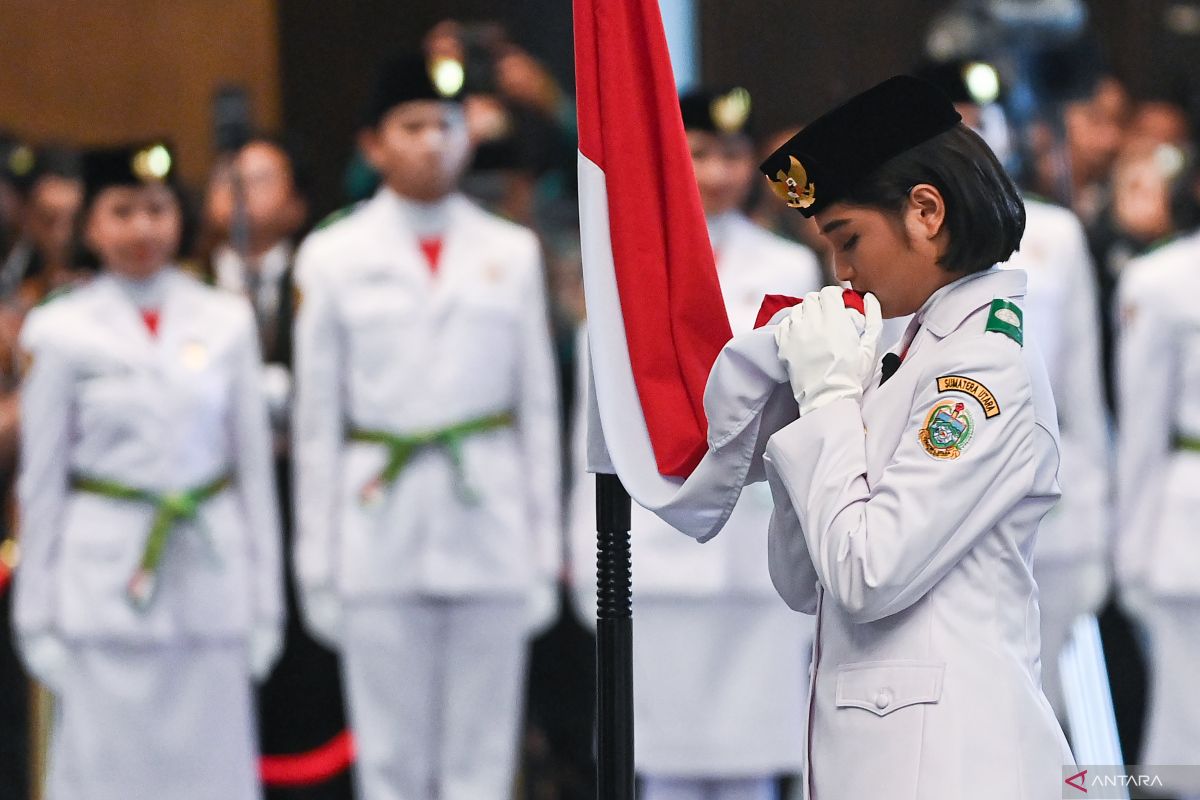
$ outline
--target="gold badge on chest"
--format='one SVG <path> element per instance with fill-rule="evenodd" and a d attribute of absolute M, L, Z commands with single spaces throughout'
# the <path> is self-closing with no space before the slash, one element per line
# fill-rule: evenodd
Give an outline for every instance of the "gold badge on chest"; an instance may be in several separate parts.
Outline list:
<path fill-rule="evenodd" d="M 486 283 L 493 286 L 500 284 L 503 280 L 504 274 L 503 268 L 498 264 L 493 262 L 485 265 L 483 269 L 483 276 Z"/>
<path fill-rule="evenodd" d="M 184 344 L 181 351 L 181 361 L 185 368 L 194 371 L 201 371 L 209 364 L 209 353 L 207 347 L 201 342 L 193 340 Z"/>

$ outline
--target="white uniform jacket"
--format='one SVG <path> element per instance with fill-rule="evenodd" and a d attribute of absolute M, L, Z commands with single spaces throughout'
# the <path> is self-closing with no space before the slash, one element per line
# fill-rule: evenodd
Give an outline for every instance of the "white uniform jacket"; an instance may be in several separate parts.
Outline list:
<path fill-rule="evenodd" d="M 654 595 L 673 597 L 720 596 L 775 597 L 766 568 L 766 533 L 772 509 L 771 494 L 764 483 L 746 488 L 733 510 L 723 536 L 718 536 L 700 547 L 652 513 L 634 503 L 632 511 L 632 552 L 637 576 L 633 586 L 636 598 Z M 751 331 L 765 294 L 779 294 L 799 297 L 820 287 L 821 277 L 818 262 L 810 250 L 769 233 L 737 212 L 720 218 L 714 241 L 719 281 L 734 335 Z M 586 403 L 580 401 L 575 421 L 575 484 L 572 491 L 573 580 L 584 608 L 594 608 L 595 572 L 595 479 L 584 467 Z M 586 338 L 581 336 L 581 386 L 586 386 Z"/>
<path fill-rule="evenodd" d="M 1025 270 L 1029 288 L 1024 303 L 1026 333 L 1043 355 L 1055 399 L 1060 427 L 1063 500 L 1048 513 L 1039 531 L 1035 556 L 1038 562 L 1106 561 L 1113 527 L 1110 471 L 1112 466 L 1110 426 L 1104 400 L 1100 347 L 1100 316 L 1096 283 L 1083 227 L 1076 216 L 1067 209 L 1026 198 L 1027 224 L 1020 250 L 1003 266 Z"/>
<path fill-rule="evenodd" d="M 484 212 L 461 196 L 452 197 L 438 270 L 432 274 L 394 194 L 384 188 L 354 213 L 308 238 L 298 254 L 297 277 L 302 299 L 296 322 L 293 436 L 297 532 L 296 567 L 301 587 L 333 588 L 349 598 L 420 593 L 455 595 L 524 592 L 557 576 L 561 557 L 559 413 L 538 241 L 530 231 Z M 464 487 L 447 452 L 439 446 L 418 450 L 377 505 L 363 504 L 359 493 L 386 465 L 386 447 L 347 441 L 353 427 L 409 435 L 503 413 L 513 414 L 513 425 L 468 436 L 462 448 Z"/>
<path fill-rule="evenodd" d="M 256 329 L 247 303 L 171 269 L 160 277 L 165 283 L 158 335 L 152 337 L 130 297 L 112 278 L 106 276 L 32 311 L 21 332 L 21 347 L 30 360 L 21 395 L 20 532 L 23 554 L 15 585 L 15 621 L 22 635 L 44 631 L 79 639 L 154 641 L 242 637 L 254 626 L 281 626 L 284 614 L 279 529 L 266 409 L 260 386 Z M 153 506 L 139 501 L 116 499 L 70 488 L 76 474 L 158 493 L 192 489 L 228 474 L 232 484 L 199 506 L 198 521 L 176 524 L 161 562 L 157 594 L 145 611 L 135 610 L 125 590 L 140 561 L 152 523 Z"/>
<path fill-rule="evenodd" d="M 1128 264 L 1122 274 L 1119 293 L 1122 320 L 1118 361 L 1120 409 L 1118 493 L 1120 531 L 1115 568 L 1122 588 L 1136 604 L 1148 596 L 1194 598 L 1200 594 L 1200 456 L 1195 444 L 1200 438 L 1200 310 L 1195 303 L 1200 284 L 1200 234 L 1192 234 Z M 1189 448 L 1176 445 L 1183 441 L 1193 442 Z"/>
<path fill-rule="evenodd" d="M 995 297 L 1019 304 L 1026 290 L 1024 272 L 994 269 L 961 279 L 937 292 L 917 315 L 920 325 L 904 364 L 880 387 L 878 368 L 861 403 L 843 399 L 817 409 L 771 436 L 765 459 L 776 506 L 769 537 L 771 575 L 782 596 L 793 608 L 818 615 L 811 695 L 810 796 L 816 800 L 885 797 L 931 800 L 1047 800 L 1061 796 L 1061 765 L 1072 763 L 1070 752 L 1040 687 L 1037 589 L 1029 566 L 1038 523 L 1059 497 L 1057 427 L 1049 383 L 1035 349 L 999 332 L 985 331 Z M 1005 310 L 1000 319 L 1014 322 L 1013 311 Z"/>

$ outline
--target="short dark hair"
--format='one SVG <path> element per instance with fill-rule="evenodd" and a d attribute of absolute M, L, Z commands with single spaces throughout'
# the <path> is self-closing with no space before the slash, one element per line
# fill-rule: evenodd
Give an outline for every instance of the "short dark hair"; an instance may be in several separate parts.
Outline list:
<path fill-rule="evenodd" d="M 899 213 L 914 186 L 924 183 L 935 186 L 943 195 L 946 209 L 945 225 L 949 236 L 949 247 L 938 264 L 947 270 L 969 273 L 983 270 L 1009 259 L 1018 248 L 1025 228 L 1026 212 L 1019 191 L 987 144 L 970 127 L 960 124 L 892 158 L 844 195 L 839 202 Z"/>

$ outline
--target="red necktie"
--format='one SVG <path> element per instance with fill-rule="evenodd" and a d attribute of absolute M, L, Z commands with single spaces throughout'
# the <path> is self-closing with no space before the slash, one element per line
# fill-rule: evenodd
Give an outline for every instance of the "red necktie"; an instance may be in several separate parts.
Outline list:
<path fill-rule="evenodd" d="M 160 318 L 159 310 L 155 309 L 143 309 L 140 314 L 152 337 L 156 337 L 157 335 Z"/>
<path fill-rule="evenodd" d="M 436 274 L 438 269 L 443 243 L 442 238 L 428 238 L 419 240 L 420 247 L 425 257 L 430 269 L 431 273 Z"/>

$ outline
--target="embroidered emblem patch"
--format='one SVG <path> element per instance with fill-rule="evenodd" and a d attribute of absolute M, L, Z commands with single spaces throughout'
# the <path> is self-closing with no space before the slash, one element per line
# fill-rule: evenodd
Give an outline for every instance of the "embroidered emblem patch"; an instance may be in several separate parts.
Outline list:
<path fill-rule="evenodd" d="M 187 342 L 183 348 L 181 354 L 181 360 L 184 366 L 190 370 L 195 371 L 201 371 L 207 366 L 209 359 L 207 348 L 201 343 L 197 341 Z"/>
<path fill-rule="evenodd" d="M 939 377 L 937 381 L 937 387 L 939 392 L 955 391 L 971 395 L 979 402 L 985 414 L 985 418 L 989 419 L 1000 414 L 1000 407 L 992 392 L 979 382 L 964 376 L 951 375 Z"/>
<path fill-rule="evenodd" d="M 969 444 L 974 431 L 974 423 L 964 403 L 956 401 L 943 401 L 933 406 L 918 436 L 920 441 L 929 455 L 939 459 L 957 459 Z"/>
<path fill-rule="evenodd" d="M 815 185 L 809 181 L 806 169 L 795 156 L 789 156 L 789 169 L 786 173 L 782 170 L 777 171 L 775 178 L 771 179 L 770 185 L 773 190 L 790 208 L 803 209 L 812 206 L 816 199 L 815 194 Z"/>
<path fill-rule="evenodd" d="M 1012 339 L 1019 345 L 1023 345 L 1023 313 L 1019 306 L 1005 299 L 996 299 L 992 301 L 986 325 L 985 331 L 1001 333 Z"/>

